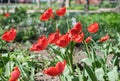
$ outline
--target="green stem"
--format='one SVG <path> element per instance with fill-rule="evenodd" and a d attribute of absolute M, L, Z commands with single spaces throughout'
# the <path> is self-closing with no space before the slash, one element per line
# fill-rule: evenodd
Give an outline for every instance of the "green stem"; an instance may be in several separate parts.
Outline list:
<path fill-rule="evenodd" d="M 46 50 L 49 55 L 50 55 L 53 60 L 55 60 L 54 56 L 52 56 L 52 54 L 48 51 L 50 50 Z"/>
<path fill-rule="evenodd" d="M 1 54 L 1 59 L 3 63 L 4 67 L 5 66 L 5 62 L 3 58 L 2 59 L 2 55 Z"/>
<path fill-rule="evenodd" d="M 75 44 L 72 40 L 70 48 L 70 60 L 72 71 L 73 69 L 73 53 Z"/>
<path fill-rule="evenodd" d="M 68 47 L 67 46 L 66 53 L 64 53 L 68 56 L 66 56 L 68 63 L 68 65 L 71 67 L 69 67 L 71 74 L 74 74 L 73 61 L 73 52 L 75 43 L 72 41 Z"/>
<path fill-rule="evenodd" d="M 10 58 L 10 52 L 8 52 L 8 56 L 9 62 L 9 75 L 11 71 L 11 67 Z"/>
<path fill-rule="evenodd" d="M 59 80 L 62 81 L 60 74 L 59 76 Z"/>
<path fill-rule="evenodd" d="M 69 21 L 67 19 L 66 23 L 67 21 L 68 32 L 70 30 Z"/>
<path fill-rule="evenodd" d="M 89 49 L 86 43 L 87 42 L 82 42 L 86 50 L 87 54 L 88 57 L 91 58 Z"/>
<path fill-rule="evenodd" d="M 0 40 L 1 44 L 0 50 L 4 49 L 3 48 L 3 46 L 6 47 L 6 43 L 2 40 Z M 1 52 L 2 52 L 2 51 L 1 50 Z"/>
<path fill-rule="evenodd" d="M 3 81 L 8 81 L 2 76 L 4 75 L 0 75 L 0 77 L 1 77 Z"/>

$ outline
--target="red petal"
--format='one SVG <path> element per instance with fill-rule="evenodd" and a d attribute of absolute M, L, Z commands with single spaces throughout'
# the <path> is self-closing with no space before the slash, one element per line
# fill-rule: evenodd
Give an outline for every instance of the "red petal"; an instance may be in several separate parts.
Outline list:
<path fill-rule="evenodd" d="M 63 72 L 66 65 L 66 61 L 64 59 L 64 62 L 58 62 L 55 67 L 50 67 L 47 69 L 43 71 L 43 73 L 48 75 L 51 76 L 55 76 L 59 75 Z"/>
<path fill-rule="evenodd" d="M 73 36 L 80 33 L 81 31 L 82 33 L 82 26 L 80 22 L 78 22 L 70 31 L 70 35 Z"/>
<path fill-rule="evenodd" d="M 103 42 L 108 40 L 109 38 L 109 36 L 107 35 L 105 36 L 101 38 L 100 37 L 100 42 Z"/>
<path fill-rule="evenodd" d="M 90 36 L 86 38 L 85 41 L 87 43 L 89 43 L 91 41 L 92 37 L 93 36 Z"/>
<path fill-rule="evenodd" d="M 56 14 L 59 16 L 64 16 L 66 12 L 66 7 L 63 7 L 56 11 Z"/>
<path fill-rule="evenodd" d="M 55 33 L 51 33 L 48 37 L 48 42 L 51 44 L 57 44 L 55 43 L 59 40 L 60 36 L 59 30 L 58 29 Z"/>
<path fill-rule="evenodd" d="M 72 38 L 72 40 L 78 43 L 82 42 L 84 38 L 84 33 L 83 32 L 80 34 L 74 35 Z"/>
<path fill-rule="evenodd" d="M 63 62 L 58 62 L 56 65 L 57 70 L 58 69 L 59 74 L 63 73 L 66 63 L 65 59 Z"/>
<path fill-rule="evenodd" d="M 36 43 L 34 43 L 30 49 L 32 51 L 39 51 L 43 50 L 47 47 L 48 43 L 48 41 L 46 37 L 45 36 L 41 36 Z"/>
<path fill-rule="evenodd" d="M 97 32 L 99 28 L 98 23 L 97 24 L 96 22 L 92 24 L 87 28 L 88 32 L 92 33 L 96 33 Z"/>
<path fill-rule="evenodd" d="M 69 44 L 71 39 L 70 40 L 69 34 L 64 34 L 66 35 L 62 35 L 59 39 L 56 44 L 57 45 L 61 47 L 65 47 Z"/>
<path fill-rule="evenodd" d="M 11 72 L 11 76 L 9 80 L 10 81 L 17 81 L 20 76 L 20 71 L 18 67 L 16 67 L 15 66 L 14 71 Z"/>
<path fill-rule="evenodd" d="M 8 42 L 10 42 L 14 40 L 16 36 L 16 29 L 12 28 L 10 30 L 5 32 L 2 36 L 2 39 Z"/>
<path fill-rule="evenodd" d="M 59 75 L 58 70 L 57 71 L 56 67 L 49 67 L 49 68 L 43 71 L 43 73 L 48 75 L 51 76 L 55 76 Z"/>

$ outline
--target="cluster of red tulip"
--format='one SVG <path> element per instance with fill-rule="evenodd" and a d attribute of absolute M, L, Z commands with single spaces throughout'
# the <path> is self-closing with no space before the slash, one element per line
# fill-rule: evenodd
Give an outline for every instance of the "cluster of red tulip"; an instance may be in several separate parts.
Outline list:
<path fill-rule="evenodd" d="M 72 41 L 79 43 L 83 41 L 85 41 L 87 43 L 91 41 L 92 37 L 93 36 L 90 36 L 84 40 L 84 32 L 82 30 L 82 26 L 80 22 L 79 22 L 77 23 L 76 23 L 72 29 L 68 30 L 69 31 L 65 34 L 60 34 L 60 33 L 59 29 L 56 29 L 56 32 L 52 33 L 48 36 L 48 38 L 45 36 L 44 35 L 39 38 L 36 43 L 34 43 L 30 49 L 32 51 L 41 51 L 45 49 L 49 44 L 54 44 L 60 47 L 64 47 L 68 46 L 68 44 Z M 42 72 L 44 73 L 51 76 L 56 76 L 61 74 L 61 72 L 62 74 L 66 65 L 66 61 L 65 60 L 62 62 L 58 62 L 55 67 L 50 67 Z M 10 42 L 14 40 L 16 36 L 16 29 L 12 28 L 8 31 L 4 32 L 3 36 L 2 34 L 2 39 L 6 41 L 6 42 Z M 49 20 L 52 16 L 53 19 L 54 17 L 53 13 L 52 8 L 47 9 L 40 17 L 40 20 L 45 21 Z M 18 68 L 19 67 L 15 67 L 14 71 L 12 72 L 11 73 L 11 79 L 10 77 L 9 81 L 17 81 L 20 76 L 20 72 Z M 92 33 L 96 33 L 99 29 L 99 27 L 98 22 L 97 24 L 96 22 L 92 24 L 87 28 L 88 32 Z M 56 13 L 58 16 L 62 16 L 65 15 L 66 11 L 66 7 L 63 7 L 56 11 Z M 107 36 L 105 36 L 99 39 L 101 40 L 98 41 L 102 42 L 107 41 L 109 38 L 108 34 Z"/>
<path fill-rule="evenodd" d="M 49 20 L 51 17 L 54 18 L 54 16 L 52 8 L 48 8 L 40 17 L 40 20 L 45 21 Z M 64 16 L 66 12 L 66 7 L 64 7 L 60 8 L 60 9 L 56 11 L 56 14 L 59 16 Z"/>
<path fill-rule="evenodd" d="M 82 31 L 82 26 L 80 22 L 77 22 L 79 23 L 75 23 L 77 24 L 65 34 L 63 34 L 61 35 L 59 30 L 57 28 L 56 32 L 52 33 L 47 37 L 49 38 L 44 37 L 46 36 L 41 36 L 36 43 L 34 43 L 30 49 L 32 51 L 40 51 L 45 49 L 48 45 L 49 44 L 54 44 L 60 47 L 64 47 L 68 46 L 68 44 L 72 41 L 79 43 L 83 41 L 84 39 L 84 33 Z M 96 33 L 97 32 L 99 28 L 98 23 L 94 23 L 92 24 L 87 28 L 88 32 L 92 33 Z M 108 35 L 103 37 L 100 39 L 100 42 L 103 42 L 109 39 L 109 36 Z M 89 37 L 85 39 L 85 43 L 86 41 L 87 43 L 91 41 L 92 37 L 93 36 L 89 36 Z"/>
<path fill-rule="evenodd" d="M 80 22 L 79 22 L 77 23 L 76 23 L 74 27 L 71 29 L 65 34 L 62 34 L 61 36 L 59 29 L 56 30 L 56 32 L 49 34 L 48 38 L 44 36 L 42 36 L 38 39 L 36 43 L 34 43 L 30 49 L 32 51 L 39 51 L 43 50 L 50 44 L 54 44 L 60 47 L 64 47 L 68 46 L 68 44 L 72 41 L 79 43 L 83 41 L 84 39 L 84 34 L 82 30 L 82 26 Z M 62 66 L 57 65 L 59 64 L 59 61 L 55 67 L 51 67 L 45 70 L 44 69 L 44 73 L 51 76 L 55 76 L 60 74 L 61 73 L 62 73 L 66 63 L 63 63 L 63 66 L 61 62 L 60 61 L 61 65 Z M 88 32 L 92 33 L 96 33 L 97 32 L 99 28 L 98 23 L 97 24 L 96 22 L 92 24 L 87 28 Z M 102 38 L 101 37 L 100 42 L 102 42 L 108 40 L 109 36 L 106 36 Z M 87 43 L 91 41 L 92 37 L 93 36 L 89 36 L 89 37 L 85 39 L 86 44 Z M 60 67 L 61 69 L 60 73 L 58 70 L 55 70 L 59 68 L 60 71 Z"/>

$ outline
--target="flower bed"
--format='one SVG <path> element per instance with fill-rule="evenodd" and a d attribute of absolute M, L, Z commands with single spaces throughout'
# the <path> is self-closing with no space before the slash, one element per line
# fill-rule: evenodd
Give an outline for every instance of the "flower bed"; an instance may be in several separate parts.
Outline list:
<path fill-rule="evenodd" d="M 40 81 L 44 79 L 41 78 L 42 75 L 45 79 L 46 77 L 44 76 L 50 76 L 48 77 L 54 78 L 60 81 L 99 81 L 97 80 L 114 81 L 119 80 L 119 70 L 120 70 L 119 66 L 119 62 L 120 44 L 119 33 L 111 34 L 115 31 L 110 30 L 112 29 L 105 28 L 102 21 L 97 22 L 97 18 L 92 21 L 92 20 L 86 24 L 81 24 L 85 22 L 85 18 L 82 19 L 76 15 L 77 16 L 71 16 L 71 15 L 67 13 L 67 11 L 66 7 L 63 7 L 55 11 L 51 8 L 46 9 L 43 13 L 39 15 L 38 19 L 36 19 L 37 23 L 37 26 L 32 24 L 34 19 L 36 15 L 29 15 L 28 18 L 32 19 L 27 23 L 30 23 L 26 26 L 34 26 L 30 29 L 28 27 L 26 28 L 19 28 L 21 24 L 18 23 L 23 23 L 24 19 L 22 18 L 27 18 L 27 15 L 26 13 L 18 9 L 18 13 L 16 15 L 8 13 L 5 13 L 3 17 L 2 16 L 3 21 L 9 21 L 9 23 L 1 23 L 2 26 L 8 25 L 10 26 L 6 26 L 3 30 L 6 30 L 1 34 L 0 45 L 1 43 L 0 50 L 1 48 L 0 65 L 0 80 L 3 81 L 17 81 L 15 80 L 21 81 L 25 81 L 27 80 L 32 81 L 36 81 L 36 76 L 38 77 L 37 80 L 40 76 Z M 29 36 L 33 35 L 30 40 L 27 39 L 27 43 L 25 40 L 23 45 L 19 44 L 23 39 L 20 38 L 27 34 Z M 16 27 L 11 27 L 14 23 Z M 18 15 L 22 15 L 19 18 Z M 82 20 L 80 22 L 79 18 Z M 20 18 L 20 20 L 16 20 Z M 41 30 L 40 32 L 37 30 Z M 47 80 L 51 80 L 50 78 Z M 119 15 L 116 16 L 119 17 Z M 20 32 L 23 31 L 25 32 Z M 32 34 L 35 33 L 37 34 Z M 43 54 L 45 53 L 46 55 Z"/>

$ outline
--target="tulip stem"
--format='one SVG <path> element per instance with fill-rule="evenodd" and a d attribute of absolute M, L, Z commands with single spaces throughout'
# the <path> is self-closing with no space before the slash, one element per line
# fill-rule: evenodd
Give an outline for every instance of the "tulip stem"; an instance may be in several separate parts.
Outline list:
<path fill-rule="evenodd" d="M 66 56 L 67 54 L 66 58 L 67 56 L 68 65 L 71 67 L 69 68 L 72 75 L 74 71 L 73 66 L 73 53 L 75 42 L 74 44 L 73 40 L 67 48 Z M 71 48 L 70 49 L 70 50 L 67 49 Z M 70 51 L 70 52 L 69 53 L 69 51 Z"/>
<path fill-rule="evenodd" d="M 74 47 L 75 45 L 73 41 L 72 41 L 70 45 L 70 60 L 72 72 L 73 74 L 73 55 Z"/>
<path fill-rule="evenodd" d="M 5 62 L 3 58 L 2 59 L 2 54 L 0 57 L 2 61 L 4 66 L 5 66 Z"/>
<path fill-rule="evenodd" d="M 68 32 L 70 30 L 69 21 L 67 19 L 66 23 L 67 21 Z"/>
<path fill-rule="evenodd" d="M 48 51 L 50 50 L 46 50 L 49 55 L 50 55 L 53 60 L 55 60 L 54 56 L 52 56 L 52 54 Z"/>
<path fill-rule="evenodd" d="M 87 55 L 90 59 L 91 58 L 89 49 L 86 43 L 87 42 L 82 42 L 85 48 L 86 48 Z"/>
<path fill-rule="evenodd" d="M 60 74 L 59 76 L 59 80 L 62 81 Z"/>
<path fill-rule="evenodd" d="M 4 76 L 0 74 L 0 78 L 1 77 L 3 81 L 8 81 L 3 77 Z"/>
<path fill-rule="evenodd" d="M 11 63 L 10 61 L 9 63 L 9 73 L 10 75 L 11 67 Z M 9 62 L 10 60 L 10 52 L 8 52 L 8 56 Z"/>

